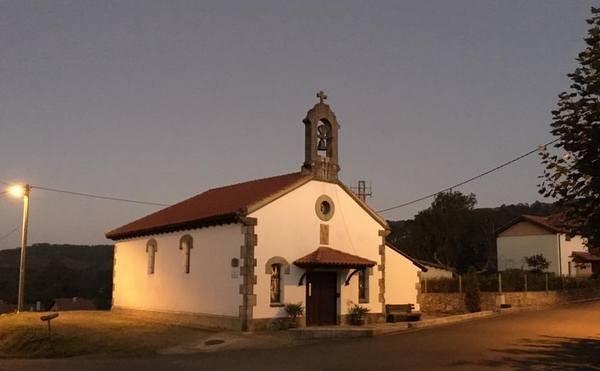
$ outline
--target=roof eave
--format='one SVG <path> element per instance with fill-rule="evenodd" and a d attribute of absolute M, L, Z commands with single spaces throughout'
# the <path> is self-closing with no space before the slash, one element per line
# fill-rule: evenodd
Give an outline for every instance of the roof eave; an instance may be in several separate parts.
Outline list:
<path fill-rule="evenodd" d="M 520 222 L 528 222 L 546 230 L 555 233 L 566 233 L 566 231 L 541 223 L 533 219 L 528 218 L 524 215 L 520 215 L 509 222 L 505 225 L 497 229 L 495 233 L 498 238 L 499 234 L 507 230 Z"/>
<path fill-rule="evenodd" d="M 393 250 L 406 258 L 410 261 L 423 272 L 427 272 L 429 269 L 425 266 L 409 255 L 395 246 L 387 242 L 386 241 L 386 246 L 390 247 Z"/>
<path fill-rule="evenodd" d="M 106 238 L 116 241 L 126 239 L 167 233 L 185 230 L 201 228 L 234 223 L 239 221 L 246 215 L 242 212 L 231 213 L 213 216 L 205 218 L 159 226 L 132 231 L 117 232 L 118 230 L 111 231 L 105 234 Z"/>

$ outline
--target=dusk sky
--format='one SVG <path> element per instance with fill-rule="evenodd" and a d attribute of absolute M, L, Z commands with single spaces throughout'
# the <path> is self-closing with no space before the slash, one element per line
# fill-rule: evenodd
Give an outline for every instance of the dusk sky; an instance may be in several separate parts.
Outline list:
<path fill-rule="evenodd" d="M 409 201 L 482 172 L 552 139 L 548 127 L 558 94 L 570 85 L 566 75 L 576 67 L 575 57 L 583 48 L 591 1 L 342 1 L 338 2 L 224 1 L 22 1 L 0 1 L 0 179 L 76 191 L 173 204 L 212 187 L 299 170 L 304 157 L 304 114 L 317 100 L 315 92 L 324 89 L 341 125 L 341 179 L 350 186 L 362 178 L 373 183 L 374 196 L 369 202 L 376 210 Z M 30 242 L 105 243 L 104 232 L 159 209 L 155 207 L 91 199 L 34 190 L 31 203 Z M 536 187 L 542 169 L 538 155 L 533 156 L 458 189 L 476 194 L 480 207 L 541 200 Z M 21 202 L 0 195 L 0 237 L 21 224 Z M 404 219 L 429 206 L 432 199 L 384 214 L 387 219 Z M 18 231 L 0 242 L 1 249 L 17 247 L 20 239 Z"/>

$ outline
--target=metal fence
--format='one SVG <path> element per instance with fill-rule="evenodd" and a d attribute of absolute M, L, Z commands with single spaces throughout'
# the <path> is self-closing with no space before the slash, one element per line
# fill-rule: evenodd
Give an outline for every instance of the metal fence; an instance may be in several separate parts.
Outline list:
<path fill-rule="evenodd" d="M 539 291 L 550 291 L 571 289 L 592 287 L 593 288 L 600 288 L 600 280 L 587 278 L 558 276 L 552 273 L 541 273 L 517 270 L 513 270 L 491 274 L 477 274 L 477 279 L 480 291 L 487 292 L 516 292 Z M 423 293 L 442 293 L 463 292 L 466 276 L 459 275 L 454 278 L 445 278 L 421 279 L 420 286 Z"/>

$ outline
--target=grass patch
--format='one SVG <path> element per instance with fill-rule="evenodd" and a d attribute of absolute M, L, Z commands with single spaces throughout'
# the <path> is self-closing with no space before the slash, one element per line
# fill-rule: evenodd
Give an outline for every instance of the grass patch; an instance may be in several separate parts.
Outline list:
<path fill-rule="evenodd" d="M 211 332 L 144 321 L 125 315 L 99 311 L 76 311 L 72 312 L 61 312 L 59 317 L 52 321 L 52 344 L 48 339 L 47 324 L 39 319 L 43 313 L 30 313 L 0 315 L 0 357 L 9 358 L 69 357 L 87 355 L 134 356 L 154 354 L 161 349 L 200 341 L 208 336 Z"/>

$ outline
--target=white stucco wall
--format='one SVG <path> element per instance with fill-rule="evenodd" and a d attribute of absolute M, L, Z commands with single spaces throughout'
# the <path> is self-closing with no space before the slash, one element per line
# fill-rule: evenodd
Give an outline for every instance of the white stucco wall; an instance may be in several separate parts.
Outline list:
<path fill-rule="evenodd" d="M 418 274 L 421 270 L 417 267 L 408 259 L 389 247 L 386 247 L 386 259 L 385 282 L 386 290 L 385 294 L 386 304 L 415 304 L 415 309 L 419 311 L 419 306 L 417 302 L 418 286 L 419 281 Z"/>
<path fill-rule="evenodd" d="M 449 270 L 435 267 L 427 266 L 427 272 L 422 272 L 420 270 L 418 274 L 421 279 L 449 278 L 453 278 L 453 272 Z"/>
<path fill-rule="evenodd" d="M 582 251 L 586 252 L 588 251 L 583 238 L 579 236 L 575 236 L 571 238 L 567 241 L 567 237 L 564 233 L 559 235 L 560 241 L 561 256 L 562 274 L 565 275 L 569 275 L 569 264 L 572 260 L 571 256 L 574 251 Z M 571 275 L 574 276 L 576 275 L 576 267 L 571 263 Z M 584 271 L 582 274 L 586 274 Z"/>
<path fill-rule="evenodd" d="M 499 272 L 508 269 L 527 269 L 528 267 L 524 258 L 530 256 L 538 254 L 542 254 L 550 263 L 549 267 L 547 271 L 559 274 L 559 258 L 558 239 L 556 234 L 548 234 L 546 235 L 511 236 L 497 237 L 497 248 L 498 268 Z"/>
<path fill-rule="evenodd" d="M 382 239 L 377 232 L 384 228 L 378 223 L 353 199 L 340 187 L 335 184 L 313 180 L 300 187 L 249 215 L 258 219 L 258 223 L 255 229 L 258 241 L 255 249 L 257 282 L 254 289 L 258 301 L 254 309 L 254 318 L 271 318 L 285 315 L 283 308 L 270 307 L 270 275 L 265 273 L 265 264 L 271 257 L 278 256 L 284 257 L 291 265 L 289 274 L 282 274 L 283 302 L 301 302 L 306 306 L 305 293 L 305 286 L 298 286 L 298 282 L 304 270 L 293 265 L 293 261 L 316 250 L 320 245 L 320 224 L 329 224 L 329 245 L 323 245 L 380 263 L 379 248 Z M 338 314 L 346 314 L 349 302 L 358 302 L 357 274 L 353 276 L 349 286 L 344 286 L 343 282 L 348 273 L 347 269 L 338 275 L 338 286 L 341 294 L 338 300 Z M 369 307 L 372 313 L 381 313 L 381 304 L 378 300 L 378 281 L 381 277 L 381 273 L 375 265 L 369 278 L 369 303 L 362 304 Z M 319 219 L 315 212 L 315 202 L 320 195 L 328 195 L 336 205 L 332 219 L 326 222 Z"/>
<path fill-rule="evenodd" d="M 117 307 L 136 309 L 175 312 L 183 312 L 233 316 L 238 317 L 241 300 L 239 289 L 242 279 L 239 275 L 239 268 L 231 268 L 231 258 L 239 258 L 243 237 L 241 225 L 237 224 L 226 225 L 158 235 L 122 241 L 118 241 L 115 246 L 115 257 L 113 305 Z M 193 246 L 190 259 L 190 274 L 185 274 L 185 252 L 179 249 L 179 239 L 186 234 L 193 236 Z M 151 275 L 147 273 L 148 257 L 146 250 L 146 242 L 153 237 L 157 242 L 155 273 Z"/>

